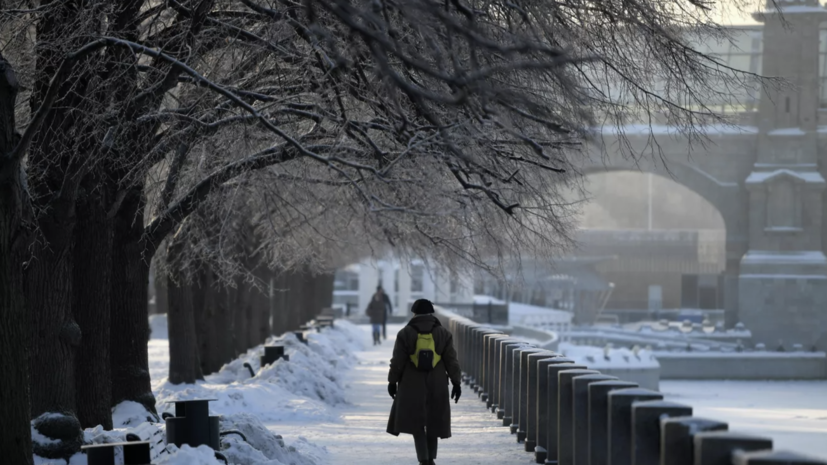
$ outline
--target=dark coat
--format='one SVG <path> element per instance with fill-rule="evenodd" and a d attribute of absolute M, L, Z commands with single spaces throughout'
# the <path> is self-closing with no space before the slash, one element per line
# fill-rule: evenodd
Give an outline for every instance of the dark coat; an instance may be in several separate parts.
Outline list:
<path fill-rule="evenodd" d="M 381 300 L 377 300 L 374 298 L 372 298 L 367 308 L 366 313 L 370 319 L 370 324 L 382 324 L 385 318 L 385 303 Z"/>
<path fill-rule="evenodd" d="M 394 435 L 401 433 L 413 434 L 422 431 L 426 425 L 429 433 L 444 439 L 451 437 L 450 396 L 448 380 L 457 385 L 461 382 L 461 373 L 451 333 L 443 327 L 434 315 L 416 315 L 397 335 L 388 379 L 389 383 L 398 383 L 398 390 L 392 406 L 387 428 L 387 432 Z M 430 372 L 418 371 L 409 358 L 414 353 L 419 332 L 433 334 L 436 351 L 441 357 L 440 363 Z"/>

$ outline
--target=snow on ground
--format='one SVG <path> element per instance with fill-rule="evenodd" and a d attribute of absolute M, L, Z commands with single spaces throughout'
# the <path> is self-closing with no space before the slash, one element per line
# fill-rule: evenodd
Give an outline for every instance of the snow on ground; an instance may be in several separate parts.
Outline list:
<path fill-rule="evenodd" d="M 352 353 L 361 348 L 360 334 L 356 335 L 356 326 L 344 321 L 336 321 L 336 327 L 321 333 L 308 333 L 308 344 L 301 343 L 293 334 L 268 339 L 267 344 L 284 344 L 290 361 L 280 360 L 261 369 L 259 365 L 259 356 L 263 353 L 260 346 L 249 350 L 246 354 L 226 365 L 217 373 L 205 377 L 205 381 L 192 385 L 172 385 L 164 379 L 158 380 L 155 376 L 164 372 L 161 365 L 168 362 L 168 352 L 164 353 L 159 343 L 150 365 L 155 367 L 153 377 L 153 390 L 156 396 L 158 411 L 174 411 L 171 401 L 198 398 L 214 398 L 219 400 L 210 404 L 211 411 L 217 415 L 228 415 L 253 411 L 262 421 L 271 422 L 289 420 L 314 421 L 331 421 L 338 417 L 330 407 L 345 403 L 342 375 L 355 363 Z M 257 373 L 252 378 L 244 363 L 249 363 Z"/>
<path fill-rule="evenodd" d="M 283 343 L 290 361 L 280 360 L 264 368 L 260 368 L 259 357 L 263 352 L 261 345 L 252 349 L 195 385 L 173 385 L 168 383 L 169 353 L 166 315 L 154 315 L 150 318 L 151 338 L 148 348 L 151 379 L 159 413 L 175 411 L 172 401 L 199 398 L 214 398 L 219 400 L 210 404 L 211 415 L 221 415 L 221 428 L 241 431 L 247 440 L 232 434 L 222 440 L 228 447 L 222 451 L 231 463 L 242 465 L 314 465 L 326 463 L 327 451 L 301 437 L 293 437 L 286 442 L 277 434 L 285 421 L 301 424 L 339 421 L 340 415 L 336 407 L 347 403 L 343 378 L 357 362 L 353 355 L 364 347 L 365 337 L 362 329 L 346 321 L 337 321 L 335 328 L 307 334 L 307 344 L 300 342 L 292 333 L 268 339 L 267 344 Z M 128 429 L 143 423 L 149 415 L 141 405 L 134 402 L 123 402 L 113 410 L 114 431 L 104 431 L 101 427 L 85 430 L 85 443 L 122 442 Z M 197 448 L 170 446 L 174 453 L 156 463 L 167 465 L 219 465 L 212 450 L 205 446 Z M 67 465 L 64 460 L 48 460 L 35 456 L 36 465 Z M 86 455 L 76 453 L 68 465 L 86 465 Z M 33 436 L 45 445 L 51 440 L 33 429 Z M 252 378 L 244 363 L 250 364 L 255 372 Z"/>
<path fill-rule="evenodd" d="M 385 432 L 392 401 L 387 392 L 387 376 L 395 335 L 402 325 L 388 325 L 388 340 L 381 345 L 355 354 L 360 360 L 348 377 L 347 399 L 351 403 L 337 408 L 343 420 L 335 422 L 303 423 L 281 422 L 270 425 L 287 439 L 302 437 L 314 443 L 325 446 L 330 455 L 327 463 L 333 465 L 380 465 L 417 463 L 412 437 L 404 434 L 396 437 Z M 533 454 L 526 453 L 513 435 L 488 411 L 471 390 L 465 386 L 459 404 L 451 404 L 453 437 L 439 442 L 437 462 L 440 465 L 534 464 Z M 364 342 L 370 340 L 369 328 L 366 324 L 362 329 Z"/>
<path fill-rule="evenodd" d="M 665 399 L 691 405 L 695 416 L 728 422 L 730 430 L 772 438 L 775 450 L 784 449 L 827 460 L 827 381 L 688 381 L 664 380 L 660 383 L 660 391 L 665 395 Z"/>
<path fill-rule="evenodd" d="M 596 347 L 575 345 L 570 343 L 561 342 L 557 349 L 562 355 L 571 359 L 576 363 L 583 364 L 597 370 L 606 369 L 640 369 L 644 368 L 648 369 L 659 368 L 660 364 L 650 351 L 642 349 L 636 351 L 625 348 L 613 348 L 606 352 L 605 349 Z"/>

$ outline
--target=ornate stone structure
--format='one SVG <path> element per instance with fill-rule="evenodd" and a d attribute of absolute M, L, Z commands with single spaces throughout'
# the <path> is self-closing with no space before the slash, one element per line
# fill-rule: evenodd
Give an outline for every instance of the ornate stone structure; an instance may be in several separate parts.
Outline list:
<path fill-rule="evenodd" d="M 632 162 L 613 150 L 614 134 L 604 134 L 602 142 L 608 157 L 583 168 L 586 174 L 609 170 L 644 170 L 667 176 L 695 191 L 720 210 L 726 225 L 726 310 L 728 327 L 741 320 L 753 332 L 754 340 L 775 346 L 780 338 L 787 347 L 797 343 L 827 350 L 827 229 L 823 222 L 827 197 L 827 80 L 827 29 L 819 24 L 827 21 L 827 10 L 815 0 L 776 0 L 783 12 L 783 19 L 768 2 L 766 11 L 754 15 L 764 26 L 748 28 L 746 37 L 753 37 L 750 69 L 765 76 L 783 77 L 790 85 L 765 88 L 756 96 L 753 110 L 740 115 L 741 127 L 708 127 L 711 144 L 701 151 L 696 147 L 688 156 L 687 141 L 676 136 L 673 129 L 661 125 L 652 128 L 667 160 L 665 167 L 655 156 Z M 649 129 L 630 126 L 624 132 L 635 147 L 642 150 L 651 144 Z"/>

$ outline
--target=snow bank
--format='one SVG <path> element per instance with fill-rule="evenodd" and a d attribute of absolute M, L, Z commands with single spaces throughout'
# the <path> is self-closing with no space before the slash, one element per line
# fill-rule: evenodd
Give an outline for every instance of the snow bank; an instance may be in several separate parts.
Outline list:
<path fill-rule="evenodd" d="M 325 329 L 322 333 L 307 333 L 308 344 L 302 343 L 292 334 L 269 338 L 267 344 L 283 344 L 290 361 L 280 360 L 262 369 L 259 365 L 259 357 L 263 352 L 263 346 L 255 347 L 239 358 L 225 365 L 220 371 L 193 385 L 172 385 L 167 380 L 169 353 L 166 315 L 152 315 L 150 319 L 151 337 L 149 348 L 150 369 L 158 413 L 175 411 L 172 401 L 199 398 L 217 398 L 210 405 L 211 415 L 221 415 L 221 430 L 236 430 L 243 434 L 247 441 L 232 433 L 222 438 L 223 453 L 234 465 L 316 465 L 326 460 L 327 451 L 300 437 L 292 444 L 286 445 L 283 439 L 268 429 L 263 422 L 295 421 L 306 422 L 339 421 L 339 415 L 331 408 L 345 403 L 343 374 L 357 362 L 354 353 L 365 348 L 365 333 L 350 322 L 337 320 L 334 328 Z M 140 403 L 126 401 L 113 408 L 113 431 L 105 431 L 99 426 L 85 431 L 81 442 L 88 444 L 123 442 L 128 431 L 153 417 Z M 218 465 L 224 463 L 214 458 L 214 451 L 206 446 L 195 448 L 169 446 L 170 455 L 156 461 L 157 465 Z M 46 417 L 32 424 L 32 434 L 41 451 L 53 448 L 59 443 Z M 67 465 L 65 459 L 50 459 L 34 455 L 35 465 Z M 68 465 L 87 465 L 85 454 L 76 454 L 68 460 Z M 244 363 L 249 363 L 257 372 L 252 378 Z M 124 463 L 119 447 L 116 451 L 116 463 Z M 54 419 L 58 424 L 67 418 Z"/>
<path fill-rule="evenodd" d="M 345 387 L 343 383 L 343 373 L 355 364 L 354 352 L 363 349 L 364 336 L 355 325 L 338 319 L 334 328 L 327 329 L 320 333 L 308 333 L 308 344 L 301 343 L 293 334 L 268 339 L 267 344 L 283 344 L 290 361 L 280 360 L 262 369 L 259 365 L 259 357 L 263 352 L 263 346 L 255 347 L 237 359 L 227 364 L 217 373 L 206 377 L 205 381 L 192 385 L 173 385 L 164 380 L 155 391 L 158 412 L 173 411 L 172 401 L 199 398 L 214 398 L 218 400 L 209 404 L 213 415 L 231 415 L 243 413 L 253 413 L 266 422 L 293 420 L 322 421 L 334 421 L 338 417 L 329 407 L 345 403 Z M 257 373 L 252 378 L 244 363 L 250 364 Z"/>
<path fill-rule="evenodd" d="M 558 351 L 564 356 L 574 360 L 575 363 L 583 364 L 587 366 L 591 369 L 599 370 L 616 369 L 659 369 L 660 365 L 655 356 L 649 351 L 644 349 L 635 351 L 624 348 L 613 348 L 608 350 L 589 346 L 580 346 L 567 343 L 560 343 Z"/>
<path fill-rule="evenodd" d="M 286 446 L 282 438 L 271 431 L 255 416 L 245 413 L 222 417 L 220 427 L 222 431 L 231 430 L 237 431 L 241 434 L 227 434 L 222 441 L 227 445 L 221 452 L 232 463 L 238 465 L 316 465 L 316 460 L 305 453 L 300 453 L 295 446 Z M 326 450 L 310 446 L 325 454 Z"/>

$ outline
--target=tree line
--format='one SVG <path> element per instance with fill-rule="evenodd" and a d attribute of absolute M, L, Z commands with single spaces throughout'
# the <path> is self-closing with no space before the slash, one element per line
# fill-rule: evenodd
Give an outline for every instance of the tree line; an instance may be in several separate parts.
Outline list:
<path fill-rule="evenodd" d="M 270 333 L 295 326 L 330 288 L 330 272 L 346 261 L 392 247 L 401 255 L 427 257 L 448 267 L 476 266 L 497 274 L 501 262 L 525 255 L 548 258 L 568 242 L 571 213 L 563 192 L 578 186 L 577 163 L 593 127 L 660 113 L 692 137 L 703 137 L 698 122 L 723 119 L 707 106 L 713 82 L 737 83 L 747 78 L 692 50 L 692 34 L 723 34 L 710 2 L 634 0 L 617 1 L 359 0 L 7 0 L 0 1 L 0 348 L 4 370 L 0 380 L 0 456 L 13 465 L 32 463 L 31 420 L 53 412 L 77 440 L 81 427 L 111 426 L 111 407 L 131 400 L 155 411 L 147 360 L 149 268 L 153 260 L 168 286 L 172 382 L 191 382 L 265 336 L 263 297 L 271 304 Z M 230 318 L 236 322 L 232 348 L 213 343 Z M 60 455 L 77 450 L 78 441 L 69 441 Z M 290 290 L 271 298 L 269 289 Z"/>

